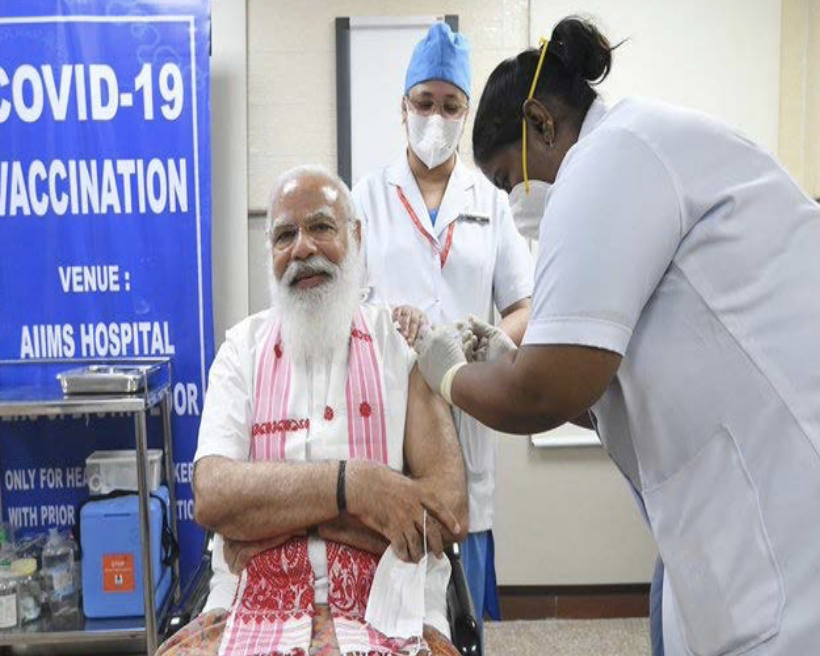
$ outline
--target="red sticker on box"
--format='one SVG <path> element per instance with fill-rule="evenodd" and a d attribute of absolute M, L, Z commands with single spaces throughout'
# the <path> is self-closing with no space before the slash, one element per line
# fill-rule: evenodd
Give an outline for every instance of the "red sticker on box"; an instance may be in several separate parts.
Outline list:
<path fill-rule="evenodd" d="M 103 554 L 103 588 L 104 592 L 134 592 L 135 586 L 134 555 L 129 553 L 124 554 Z"/>

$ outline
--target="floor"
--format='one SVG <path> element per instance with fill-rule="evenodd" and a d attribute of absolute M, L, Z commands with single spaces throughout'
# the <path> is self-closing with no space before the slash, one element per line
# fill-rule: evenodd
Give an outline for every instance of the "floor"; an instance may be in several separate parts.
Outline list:
<path fill-rule="evenodd" d="M 636 619 L 584 620 L 540 620 L 493 622 L 485 623 L 485 656 L 650 656 L 648 619 Z"/>
<path fill-rule="evenodd" d="M 484 656 L 646 656 L 650 655 L 648 619 L 633 619 L 581 620 L 523 620 L 485 623 L 485 645 Z M 114 656 L 112 652 L 96 651 L 101 656 Z M 3 656 L 9 652 L 0 651 Z"/>

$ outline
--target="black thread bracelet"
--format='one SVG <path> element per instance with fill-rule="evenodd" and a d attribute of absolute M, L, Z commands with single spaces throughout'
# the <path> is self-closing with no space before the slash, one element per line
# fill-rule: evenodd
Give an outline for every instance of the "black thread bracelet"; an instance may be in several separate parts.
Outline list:
<path fill-rule="evenodd" d="M 338 472 L 336 496 L 338 510 L 340 514 L 347 510 L 345 483 L 346 460 L 340 460 L 339 465 Z"/>

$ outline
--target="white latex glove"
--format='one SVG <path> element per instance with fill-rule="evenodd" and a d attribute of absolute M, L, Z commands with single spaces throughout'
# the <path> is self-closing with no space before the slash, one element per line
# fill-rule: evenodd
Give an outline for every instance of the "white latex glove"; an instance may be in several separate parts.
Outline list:
<path fill-rule="evenodd" d="M 499 328 L 482 321 L 471 315 L 468 320 L 469 329 L 478 339 L 478 343 L 474 351 L 474 357 L 476 362 L 489 361 L 497 359 L 508 353 L 516 351 L 517 347 L 510 337 L 503 331 Z"/>
<path fill-rule="evenodd" d="M 462 348 L 465 357 L 468 363 L 476 361 L 475 352 L 479 345 L 479 338 L 473 332 L 467 321 L 457 321 L 454 325 L 459 334 Z"/>
<path fill-rule="evenodd" d="M 450 389 L 455 372 L 461 367 L 467 364 L 459 334 L 453 325 L 440 325 L 433 328 L 421 331 L 415 343 L 414 347 L 418 354 L 418 366 L 427 383 L 433 391 L 440 393 L 448 403 L 452 404 Z"/>

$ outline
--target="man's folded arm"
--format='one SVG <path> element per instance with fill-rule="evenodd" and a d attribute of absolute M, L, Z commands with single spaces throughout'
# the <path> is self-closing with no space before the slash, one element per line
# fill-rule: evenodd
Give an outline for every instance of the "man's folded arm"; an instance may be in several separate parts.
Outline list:
<path fill-rule="evenodd" d="M 369 528 L 356 518 L 345 512 L 335 519 L 318 527 L 318 533 L 321 538 L 341 543 L 380 556 L 384 553 L 390 543 L 384 536 Z"/>
<path fill-rule="evenodd" d="M 219 456 L 206 456 L 196 463 L 194 475 L 195 519 L 201 525 L 217 532 L 230 539 L 248 541 L 295 533 L 332 520 L 338 516 L 336 493 L 338 470 L 338 461 L 314 462 L 242 462 Z"/>
<path fill-rule="evenodd" d="M 194 474 L 195 518 L 198 523 L 221 534 L 229 540 L 248 542 L 298 533 L 329 522 L 340 516 L 336 494 L 339 468 L 339 461 L 313 462 L 242 462 L 219 456 L 206 456 L 197 462 Z M 411 480 L 383 464 L 361 460 L 347 462 L 346 493 L 348 513 L 363 525 L 388 539 L 402 556 L 420 559 L 422 526 L 417 521 L 426 507 L 443 522 L 452 535 L 459 524 L 451 515 L 449 501 L 432 486 Z"/>

